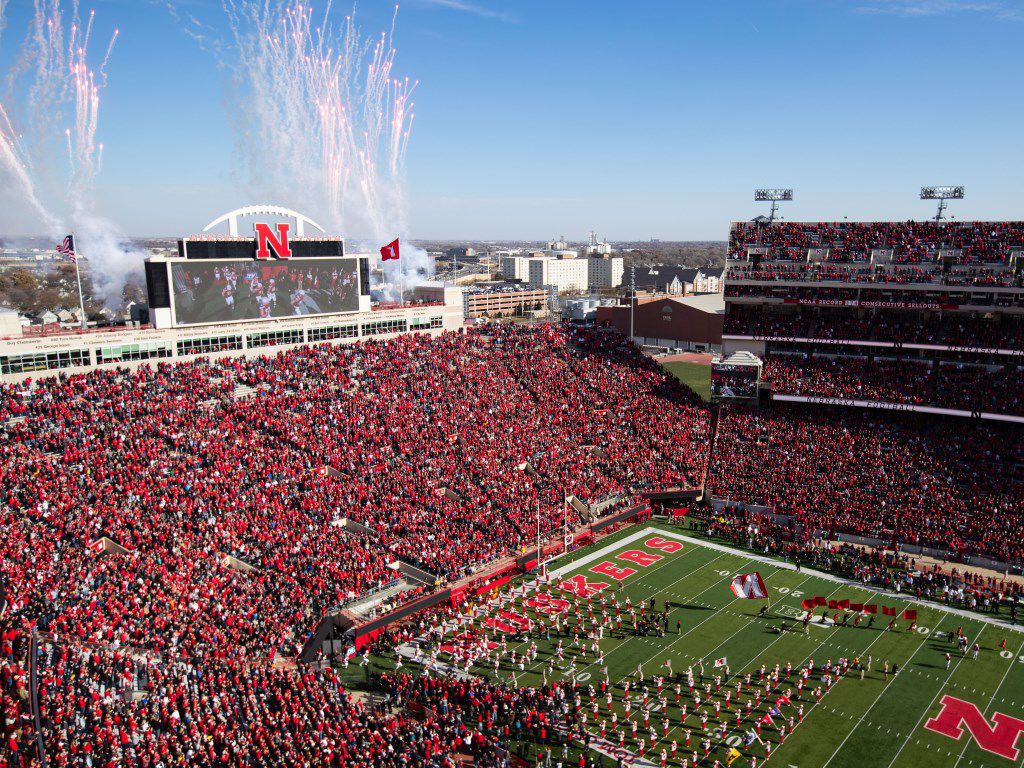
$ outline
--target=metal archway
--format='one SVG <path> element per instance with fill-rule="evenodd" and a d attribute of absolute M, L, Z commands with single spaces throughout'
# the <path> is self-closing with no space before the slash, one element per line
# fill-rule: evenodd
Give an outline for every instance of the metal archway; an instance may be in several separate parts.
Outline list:
<path fill-rule="evenodd" d="M 243 207 L 226 213 L 208 224 L 203 229 L 204 233 L 224 222 L 228 222 L 229 236 L 238 237 L 238 221 L 239 217 L 266 215 L 280 216 L 294 219 L 296 223 L 296 234 L 299 238 L 305 235 L 305 225 L 307 224 L 324 234 L 324 228 L 308 217 L 294 210 L 279 206 L 263 204 Z"/>

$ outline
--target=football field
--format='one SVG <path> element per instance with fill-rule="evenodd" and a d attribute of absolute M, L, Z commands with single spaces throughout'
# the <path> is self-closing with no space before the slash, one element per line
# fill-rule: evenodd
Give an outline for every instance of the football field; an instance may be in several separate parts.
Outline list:
<path fill-rule="evenodd" d="M 872 591 L 826 575 L 797 571 L 791 564 L 765 560 L 699 539 L 672 525 L 648 522 L 626 529 L 551 564 L 547 581 L 528 577 L 509 585 L 448 629 L 434 660 L 438 672 L 496 678 L 521 686 L 539 686 L 550 680 L 577 679 L 593 748 L 628 763 L 660 765 L 662 748 L 669 752 L 668 764 L 680 765 L 697 751 L 701 765 L 727 764 L 731 745 L 743 752 L 734 765 L 764 764 L 805 767 L 1020 766 L 1024 727 L 1024 634 L 1010 627 L 1002 616 L 990 621 Z M 757 571 L 763 576 L 771 601 L 736 598 L 728 586 L 734 576 Z M 815 598 L 874 606 L 874 615 L 826 605 L 814 609 L 814 620 L 804 627 L 802 602 Z M 826 687 L 823 675 L 842 660 L 859 659 L 868 670 L 853 669 Z M 813 659 L 815 668 L 798 699 L 797 671 Z M 691 668 L 708 729 L 704 731 L 686 673 Z M 966 653 L 947 638 L 960 630 L 968 640 Z M 408 672 L 429 661 L 406 657 L 402 664 Z M 612 693 L 610 705 L 598 688 L 607 675 Z M 902 616 L 906 609 L 917 610 L 917 626 Z M 779 683 L 764 688 L 777 664 Z M 577 621 L 582 627 L 580 643 L 573 643 Z M 704 738 L 711 740 L 710 755 L 704 757 Z M 665 677 L 659 693 L 656 675 Z M 634 633 L 634 614 L 642 631 Z"/>

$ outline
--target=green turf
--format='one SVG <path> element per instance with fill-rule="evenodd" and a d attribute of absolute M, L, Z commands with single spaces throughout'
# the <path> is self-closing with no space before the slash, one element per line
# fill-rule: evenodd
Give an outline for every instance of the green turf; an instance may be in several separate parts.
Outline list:
<path fill-rule="evenodd" d="M 802 597 L 818 596 L 906 608 L 908 602 L 784 567 L 755 562 L 742 554 L 715 550 L 698 542 L 684 541 L 680 552 L 669 554 L 643 545 L 660 532 L 687 535 L 678 527 L 649 522 L 626 529 L 551 566 L 566 569 L 565 578 L 584 573 L 589 581 L 609 581 L 608 599 L 614 594 L 616 582 L 590 569 L 605 561 L 638 571 L 623 580 L 620 602 L 628 595 L 634 607 L 654 596 L 657 610 L 670 601 L 668 635 L 613 639 L 606 634 L 600 642 L 609 679 L 616 685 L 632 677 L 641 662 L 649 682 L 667 659 L 678 672 L 703 659 L 708 678 L 714 674 L 713 659 L 726 656 L 732 674 L 759 671 L 761 664 L 799 667 L 812 657 L 819 667 L 827 660 L 872 655 L 872 669 L 862 679 L 855 673 L 836 683 L 817 705 L 805 689 L 804 719 L 779 747 L 777 731 L 766 725 L 761 738 L 774 744 L 770 764 L 803 768 L 947 766 L 994 767 L 1020 765 L 979 748 L 967 734 L 958 741 L 924 729 L 924 722 L 939 711 L 943 693 L 974 703 L 991 720 L 996 711 L 1024 720 L 1024 634 L 920 605 L 917 632 L 908 632 L 909 621 L 898 620 L 898 632 L 883 631 L 889 618 L 878 615 L 874 627 L 811 626 L 806 635 L 797 622 Z M 525 648 L 537 641 L 539 657 L 522 672 L 503 661 L 497 676 L 508 681 L 514 671 L 519 686 L 540 686 L 558 640 L 540 637 L 519 646 L 509 639 L 509 648 Z M 757 570 L 763 575 L 773 598 L 767 617 L 757 616 L 764 601 L 735 599 L 727 585 L 733 575 Z M 674 692 L 668 684 L 670 732 L 663 740 L 661 714 L 650 716 L 660 742 L 646 756 L 660 764 L 660 750 L 674 738 L 681 749 L 673 765 L 681 765 L 684 736 Z M 954 651 L 951 669 L 946 671 L 947 631 L 961 627 L 970 639 L 979 638 L 982 648 L 978 661 Z M 589 651 L 575 665 L 587 705 L 586 685 L 599 683 L 603 672 Z M 661 554 L 661 559 L 644 567 L 617 557 L 627 549 Z M 567 679 L 569 661 L 577 654 L 570 639 L 563 636 L 564 662 L 555 666 L 553 679 Z M 588 714 L 589 729 L 598 736 L 602 718 L 611 737 L 610 713 L 599 699 L 599 715 Z M 751 754 L 761 763 L 766 749 L 756 742 L 733 768 L 749 767 Z M 623 687 L 615 687 L 613 706 L 621 725 L 626 717 Z M 688 726 L 695 746 L 701 740 L 700 724 L 689 701 Z M 729 714 L 729 741 L 751 726 L 749 719 L 737 730 L 734 710 Z M 716 737 L 711 759 L 700 763 L 711 766 L 716 757 L 724 761 L 727 747 Z M 516 598 L 512 607 L 533 621 L 539 615 Z M 473 675 L 493 677 L 493 666 L 482 663 L 470 669 Z M 885 662 L 900 664 L 897 677 L 881 673 Z M 394 659 L 375 659 L 376 671 L 393 667 Z M 770 631 L 785 619 L 794 630 L 781 634 Z M 627 728 L 626 749 L 635 752 L 638 745 Z M 639 721 L 640 701 L 633 701 L 631 717 Z M 649 528 L 656 529 L 629 543 L 623 541 Z M 785 719 L 796 714 L 796 706 L 782 708 Z M 623 630 L 633 628 L 623 610 Z M 580 601 L 582 616 L 587 617 L 586 601 Z M 999 643 L 1005 639 L 1007 651 L 1000 655 Z M 482 614 L 474 626 L 483 631 Z M 689 699 L 684 679 L 683 702 Z M 419 668 L 406 661 L 406 671 Z M 598 559 L 581 562 L 597 552 Z M 652 692 L 651 706 L 659 704 Z M 451 661 L 446 653 L 438 661 Z"/>
<path fill-rule="evenodd" d="M 682 383 L 690 388 L 705 401 L 710 401 L 710 365 L 687 362 L 669 362 L 662 366 Z"/>

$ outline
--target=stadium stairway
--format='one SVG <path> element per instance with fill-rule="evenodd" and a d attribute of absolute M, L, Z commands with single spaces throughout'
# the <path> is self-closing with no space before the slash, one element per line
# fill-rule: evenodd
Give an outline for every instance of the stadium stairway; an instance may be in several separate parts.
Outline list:
<path fill-rule="evenodd" d="M 708 453 L 704 468 L 704 472 L 701 484 L 701 488 L 705 498 L 708 499 L 708 493 L 707 484 L 710 468 L 714 460 L 714 456 L 721 411 L 721 404 L 713 409 L 711 426 L 710 427 L 710 438 L 708 448 Z"/>
<path fill-rule="evenodd" d="M 233 398 L 236 400 L 244 399 L 250 396 L 256 391 L 257 387 L 252 386 L 245 384 L 236 384 L 233 393 Z"/>
<path fill-rule="evenodd" d="M 345 610 L 361 621 L 371 618 L 377 609 L 389 603 L 391 598 L 416 587 L 412 582 L 404 578 L 400 578 L 394 585 L 385 589 L 349 603 L 345 606 Z M 382 612 L 387 612 L 391 608 L 385 607 Z"/>

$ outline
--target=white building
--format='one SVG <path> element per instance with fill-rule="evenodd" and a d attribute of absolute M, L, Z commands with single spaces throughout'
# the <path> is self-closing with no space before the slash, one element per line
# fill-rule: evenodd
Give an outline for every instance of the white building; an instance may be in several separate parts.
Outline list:
<path fill-rule="evenodd" d="M 530 256 L 502 256 L 499 262 L 499 271 L 506 280 L 517 280 L 530 283 L 535 288 L 554 286 L 558 292 L 592 290 L 615 287 L 622 284 L 624 273 L 623 259 L 619 257 L 593 256 L 577 259 L 575 250 L 569 255 L 556 251 L 544 251 Z"/>
<path fill-rule="evenodd" d="M 528 259 L 529 269 L 529 282 L 533 287 L 538 288 L 552 286 L 560 293 L 568 291 L 586 291 L 588 286 L 588 260 L 572 258 L 557 258 L 539 257 Z"/>
<path fill-rule="evenodd" d="M 505 280 L 518 280 L 524 282 L 529 282 L 529 258 L 521 255 L 501 255 L 498 261 L 498 269 Z"/>
<path fill-rule="evenodd" d="M 621 285 L 623 281 L 624 271 L 623 257 L 599 256 L 590 256 L 586 259 L 588 266 L 588 285 L 589 289 L 613 288 Z"/>
<path fill-rule="evenodd" d="M 598 238 L 595 232 L 591 230 L 589 237 L 589 242 L 585 249 L 586 255 L 610 255 L 613 249 L 611 245 L 605 241 Z"/>

